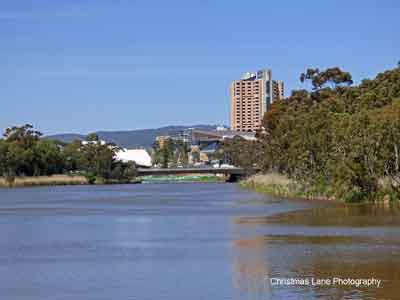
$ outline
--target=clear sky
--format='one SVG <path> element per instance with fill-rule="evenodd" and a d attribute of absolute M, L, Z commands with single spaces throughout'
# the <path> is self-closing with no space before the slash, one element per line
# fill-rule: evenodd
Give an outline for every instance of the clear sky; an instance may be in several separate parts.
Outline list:
<path fill-rule="evenodd" d="M 305 68 L 338 66 L 352 73 L 355 80 L 373 76 L 379 71 L 395 67 L 400 58 L 400 1 L 342 0 L 332 1 L 310 0 L 301 1 L 289 0 L 270 1 L 266 0 L 241 1 L 225 0 L 182 1 L 88 0 L 0 0 L 0 128 L 29 122 L 47 134 L 66 132 L 85 133 L 96 130 L 124 130 L 158 127 L 173 124 L 229 124 L 229 82 L 240 77 L 241 73 L 262 68 L 272 68 L 274 78 L 285 81 L 285 94 L 296 88 L 300 88 L 299 75 Z"/>

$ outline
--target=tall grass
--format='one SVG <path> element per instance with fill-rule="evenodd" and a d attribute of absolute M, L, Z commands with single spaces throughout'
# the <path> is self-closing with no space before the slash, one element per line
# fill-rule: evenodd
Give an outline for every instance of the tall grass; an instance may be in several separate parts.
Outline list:
<path fill-rule="evenodd" d="M 83 176 L 56 175 L 50 176 L 42 176 L 26 177 L 22 177 L 8 178 L 0 177 L 0 187 L 15 187 L 36 186 L 43 186 L 48 185 L 46 186 L 57 185 L 79 185 L 88 184 L 88 180 Z"/>
<path fill-rule="evenodd" d="M 248 178 L 246 181 L 248 183 L 258 184 L 275 185 L 288 186 L 291 182 L 291 180 L 285 176 L 280 174 L 274 173 L 268 173 L 266 174 L 257 174 Z"/>
<path fill-rule="evenodd" d="M 264 193 L 269 195 L 290 198 L 318 199 L 331 200 L 334 199 L 326 195 L 305 189 L 302 185 L 294 181 L 283 175 L 275 173 L 268 173 L 266 174 L 257 174 L 252 176 L 245 180 L 240 182 L 239 185 L 244 188 L 253 190 L 257 192 Z"/>

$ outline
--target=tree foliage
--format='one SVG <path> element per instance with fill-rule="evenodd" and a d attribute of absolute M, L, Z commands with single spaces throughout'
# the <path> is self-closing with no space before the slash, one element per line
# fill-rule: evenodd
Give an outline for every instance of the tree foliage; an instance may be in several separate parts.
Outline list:
<path fill-rule="evenodd" d="M 306 80 L 310 80 L 312 84 L 314 91 L 328 85 L 332 88 L 345 84 L 346 85 L 350 85 L 353 83 L 351 74 L 343 71 L 337 67 L 329 68 L 324 71 L 320 71 L 318 68 L 314 69 L 310 68 L 305 71 L 307 72 L 300 74 L 300 81 L 303 82 Z"/>
<path fill-rule="evenodd" d="M 305 189 L 317 193 L 322 193 L 353 200 L 378 197 L 381 190 L 380 181 L 384 178 L 390 178 L 392 190 L 398 194 L 399 190 L 400 108 L 400 68 L 379 74 L 374 80 L 364 80 L 360 85 L 351 87 L 351 75 L 335 67 L 324 71 L 309 69 L 301 75 L 301 81 L 311 80 L 313 88 L 311 92 L 305 90 L 294 91 L 288 99 L 275 102 L 265 116 L 263 122 L 266 132 L 263 139 L 264 146 L 264 170 L 274 170 L 285 174 L 302 183 Z"/>
<path fill-rule="evenodd" d="M 219 146 L 216 152 L 215 157 L 216 158 L 236 166 L 249 169 L 256 167 L 258 162 L 261 160 L 263 153 L 262 148 L 262 144 L 258 142 L 254 141 L 248 141 L 241 137 L 237 136 L 233 138 L 223 141 Z"/>
<path fill-rule="evenodd" d="M 32 125 L 27 124 L 22 126 L 7 128 L 4 133 L 4 139 L 0 140 L 0 176 L 12 177 L 19 176 L 34 176 L 49 175 L 67 173 L 80 173 L 94 178 L 99 177 L 106 179 L 127 180 L 136 176 L 136 167 L 134 163 L 123 163 L 115 160 L 115 151 L 119 149 L 113 145 L 100 142 L 96 134 L 92 134 L 88 136 L 88 142 L 84 144 L 77 140 L 69 144 L 66 144 L 51 140 L 41 139 L 42 134 L 38 131 L 34 130 Z"/>
<path fill-rule="evenodd" d="M 168 138 L 161 144 L 157 141 L 154 142 L 152 146 L 152 159 L 155 165 L 159 165 L 163 168 L 174 167 L 180 165 L 184 166 L 188 164 L 188 153 L 190 150 L 190 146 L 186 143 L 180 140 L 175 140 L 171 138 Z"/>

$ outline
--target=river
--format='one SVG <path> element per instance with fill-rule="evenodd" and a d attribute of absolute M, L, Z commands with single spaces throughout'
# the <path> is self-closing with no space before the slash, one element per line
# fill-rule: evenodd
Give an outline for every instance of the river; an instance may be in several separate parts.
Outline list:
<path fill-rule="evenodd" d="M 134 299 L 142 300 L 167 299 L 246 299 L 283 300 L 330 299 L 400 299 L 400 215 L 398 207 L 346 206 L 339 204 L 278 199 L 238 189 L 234 184 L 202 183 L 181 183 L 153 184 L 137 185 L 77 186 L 0 189 L 0 299 L 17 300 L 35 299 L 46 300 L 83 299 L 87 300 Z M 381 281 L 380 286 L 361 284 L 356 287 L 355 282 L 314 285 L 310 281 L 333 278 L 350 279 L 373 278 Z M 297 280 L 296 285 L 286 281 L 280 284 L 277 280 Z M 301 285 L 300 280 L 309 280 L 309 284 Z"/>

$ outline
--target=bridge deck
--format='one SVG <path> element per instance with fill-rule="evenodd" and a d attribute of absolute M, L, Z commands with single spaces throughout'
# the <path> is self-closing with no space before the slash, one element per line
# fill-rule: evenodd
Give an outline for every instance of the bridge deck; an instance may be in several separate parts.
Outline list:
<path fill-rule="evenodd" d="M 238 175 L 245 175 L 249 172 L 241 168 L 216 168 L 210 167 L 208 168 L 167 168 L 163 169 L 157 168 L 152 168 L 148 169 L 144 168 L 138 168 L 138 176 L 155 175 L 163 175 L 186 174 L 215 174 Z"/>

